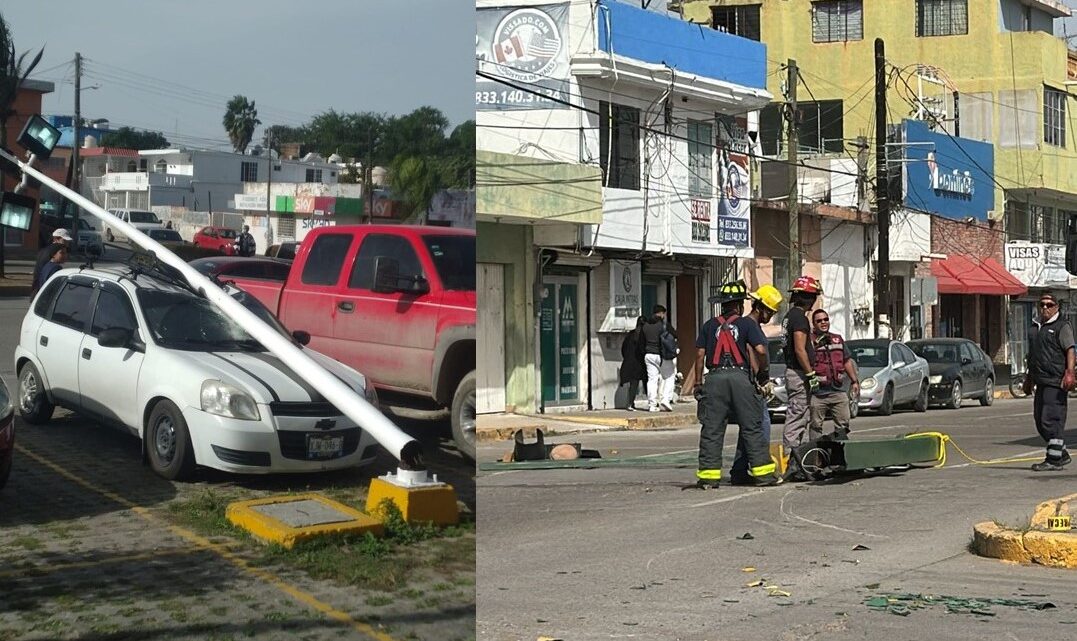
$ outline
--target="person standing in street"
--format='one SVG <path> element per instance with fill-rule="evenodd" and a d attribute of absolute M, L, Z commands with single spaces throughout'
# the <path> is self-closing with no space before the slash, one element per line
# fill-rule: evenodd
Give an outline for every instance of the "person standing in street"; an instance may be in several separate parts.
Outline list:
<path fill-rule="evenodd" d="M 723 285 L 717 298 L 721 308 L 720 315 L 705 322 L 696 341 L 697 348 L 695 394 L 702 406 L 699 412 L 701 427 L 696 487 L 702 489 L 717 488 L 721 478 L 723 442 L 729 419 L 735 420 L 739 427 L 739 439 L 743 439 L 747 460 L 747 475 L 758 485 L 775 485 L 781 482 L 762 431 L 763 398 L 757 382 L 767 377 L 769 372 L 767 341 L 755 319 L 742 316 L 747 290 L 742 280 Z M 703 373 L 705 364 L 708 370 L 704 379 Z"/>
<path fill-rule="evenodd" d="M 1044 461 L 1031 465 L 1033 471 L 1059 471 L 1072 460 L 1064 441 L 1068 391 L 1073 389 L 1075 384 L 1075 341 L 1074 332 L 1069 322 L 1061 319 L 1058 300 L 1053 294 L 1043 294 L 1038 303 L 1040 318 L 1034 323 L 1029 340 L 1029 351 L 1026 365 L 1028 374 L 1024 385 L 1026 393 L 1031 393 L 1035 384 L 1034 409 L 1034 420 L 1038 433 L 1046 443 L 1046 456 Z"/>
<path fill-rule="evenodd" d="M 55 243 L 49 246 L 52 252 L 49 260 L 41 269 L 36 285 L 32 286 L 30 297 L 32 299 L 43 286 L 45 285 L 49 278 L 62 268 L 68 257 L 68 249 L 66 245 L 61 243 Z"/>
<path fill-rule="evenodd" d="M 635 400 L 639 391 L 639 384 L 641 380 L 646 380 L 646 366 L 644 360 L 644 355 L 641 329 L 644 324 L 644 320 L 642 316 L 637 319 L 636 327 L 624 337 L 621 347 L 622 363 L 619 373 L 619 381 L 621 385 L 628 385 L 628 399 L 626 409 L 630 411 L 635 411 Z"/>
<path fill-rule="evenodd" d="M 782 296 L 779 290 L 771 284 L 764 284 L 753 293 L 747 294 L 753 301 L 748 317 L 761 326 L 770 323 L 782 303 Z M 736 452 L 730 473 L 731 485 L 747 485 L 753 482 L 748 470 L 747 444 L 742 430 L 738 435 Z M 771 419 L 767 403 L 773 393 L 774 384 L 770 381 L 769 370 L 769 355 L 768 353 L 767 376 L 760 386 L 762 411 L 761 428 L 763 441 L 769 446 L 771 430 Z"/>
<path fill-rule="evenodd" d="M 833 419 L 835 427 L 832 437 L 844 440 L 849 435 L 851 418 L 850 391 L 852 399 L 858 399 L 860 390 L 857 371 L 850 352 L 841 335 L 830 331 L 830 320 L 828 312 L 818 308 L 812 314 L 813 333 L 812 344 L 815 354 L 814 371 L 819 380 L 818 388 L 810 400 L 811 416 L 810 441 L 823 436 L 823 427 L 828 417 Z"/>
<path fill-rule="evenodd" d="M 666 308 L 661 305 L 654 305 L 652 318 L 645 321 L 641 329 L 641 334 L 644 345 L 644 359 L 646 367 L 648 399 L 648 410 L 652 412 L 663 411 L 672 412 L 672 398 L 675 373 L 676 342 L 674 329 L 666 322 Z M 672 338 L 672 353 L 670 342 Z"/>
<path fill-rule="evenodd" d="M 807 440 L 810 422 L 810 396 L 819 384 L 814 369 L 815 352 L 811 347 L 811 329 L 807 314 L 814 306 L 823 288 L 815 277 L 804 275 L 795 280 L 790 290 L 790 309 L 782 323 L 786 366 L 787 415 L 783 433 L 783 445 L 787 454 Z"/>
<path fill-rule="evenodd" d="M 43 267 L 50 262 L 53 256 L 56 252 L 56 245 L 59 244 L 68 248 L 73 239 L 67 229 L 63 228 L 57 228 L 53 233 L 51 239 L 51 243 L 42 248 L 37 254 L 35 258 L 35 264 L 32 276 L 32 290 L 36 291 L 39 287 L 41 283 L 40 274 Z"/>
<path fill-rule="evenodd" d="M 237 239 L 235 244 L 237 255 L 244 257 L 249 257 L 254 255 L 256 250 L 256 243 L 254 237 L 249 231 L 249 225 L 243 225 L 242 231 L 238 234 Z"/>

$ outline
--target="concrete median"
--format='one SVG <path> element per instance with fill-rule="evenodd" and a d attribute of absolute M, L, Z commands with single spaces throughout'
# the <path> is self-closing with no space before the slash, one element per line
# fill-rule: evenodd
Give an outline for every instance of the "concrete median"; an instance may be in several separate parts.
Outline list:
<path fill-rule="evenodd" d="M 1070 528 L 1070 503 L 1077 503 L 1077 493 L 1040 503 L 1036 508 L 1026 528 L 1013 530 L 995 522 L 983 522 L 974 526 L 973 550 L 979 555 L 1017 563 L 1042 565 L 1051 567 L 1077 569 L 1077 534 Z"/>

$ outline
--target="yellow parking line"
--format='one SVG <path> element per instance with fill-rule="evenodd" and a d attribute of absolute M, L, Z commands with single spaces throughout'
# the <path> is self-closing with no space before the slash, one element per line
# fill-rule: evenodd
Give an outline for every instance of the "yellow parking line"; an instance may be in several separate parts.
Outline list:
<path fill-rule="evenodd" d="M 17 451 L 81 486 L 108 498 L 132 511 L 151 523 L 165 527 L 180 537 L 192 543 L 198 548 L 213 552 L 245 572 L 270 584 L 291 597 L 337 621 L 347 625 L 357 631 L 379 641 L 396 641 L 393 637 L 366 624 L 355 620 L 347 613 L 319 600 L 309 593 L 289 583 L 272 573 L 252 566 L 244 559 L 225 548 L 188 529 L 167 522 L 140 506 L 118 494 L 96 486 L 47 459 L 27 449 L 22 444 L 16 444 Z"/>

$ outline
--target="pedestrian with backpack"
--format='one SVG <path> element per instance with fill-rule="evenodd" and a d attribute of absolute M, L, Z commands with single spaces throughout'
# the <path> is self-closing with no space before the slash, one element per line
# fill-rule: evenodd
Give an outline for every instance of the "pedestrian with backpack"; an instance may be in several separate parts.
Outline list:
<path fill-rule="evenodd" d="M 666 308 L 661 305 L 654 305 L 652 317 L 643 324 L 641 331 L 644 348 L 644 361 L 646 366 L 648 398 L 648 410 L 652 412 L 664 411 L 672 412 L 672 399 L 676 370 L 674 360 L 679 352 L 676 341 L 676 332 L 666 319 Z"/>

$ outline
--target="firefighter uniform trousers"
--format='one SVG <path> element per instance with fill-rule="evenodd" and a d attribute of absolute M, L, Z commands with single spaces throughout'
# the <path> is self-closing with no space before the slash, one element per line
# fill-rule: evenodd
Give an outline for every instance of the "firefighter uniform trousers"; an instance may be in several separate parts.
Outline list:
<path fill-rule="evenodd" d="M 698 479 L 706 481 L 718 481 L 721 476 L 723 445 L 726 429 L 731 418 L 737 422 L 744 442 L 748 459 L 748 472 L 753 477 L 762 477 L 775 472 L 776 467 L 769 454 L 769 444 L 763 435 L 762 424 L 763 400 L 752 381 L 749 372 L 741 367 L 710 369 L 704 381 L 704 394 L 699 415 L 702 424 L 700 437 Z"/>

